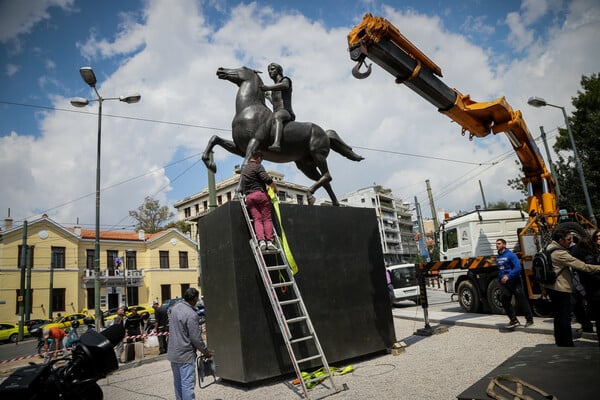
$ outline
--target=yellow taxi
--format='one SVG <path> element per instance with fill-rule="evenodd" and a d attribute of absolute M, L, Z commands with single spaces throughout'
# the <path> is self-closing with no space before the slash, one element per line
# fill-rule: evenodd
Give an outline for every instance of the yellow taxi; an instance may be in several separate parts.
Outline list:
<path fill-rule="evenodd" d="M 138 315 L 140 315 L 144 320 L 154 315 L 155 310 L 152 307 L 140 305 L 127 306 L 127 311 L 125 314 L 125 318 L 131 315 L 133 309 L 137 310 Z M 115 313 L 109 315 L 104 318 L 105 327 L 108 327 L 112 325 L 117 315 L 115 309 Z"/>
<path fill-rule="evenodd" d="M 0 341 L 6 341 L 14 343 L 17 341 L 18 337 L 19 328 L 18 324 L 10 323 L 0 323 Z M 29 336 L 29 332 L 27 326 L 24 325 L 24 336 Z"/>
<path fill-rule="evenodd" d="M 41 326 L 42 329 L 49 328 L 57 327 L 61 329 L 65 329 L 70 327 L 75 320 L 79 321 L 80 325 L 84 325 L 84 319 L 89 318 L 93 318 L 85 314 L 81 313 L 75 313 L 71 314 L 68 314 L 57 318 L 50 323 Z"/>

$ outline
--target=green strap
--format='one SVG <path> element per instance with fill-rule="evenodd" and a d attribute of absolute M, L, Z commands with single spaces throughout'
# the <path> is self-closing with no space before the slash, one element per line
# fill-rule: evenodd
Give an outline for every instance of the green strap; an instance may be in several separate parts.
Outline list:
<path fill-rule="evenodd" d="M 298 271 L 298 267 L 287 241 L 286 235 L 284 231 L 281 218 L 278 199 L 273 189 L 269 185 L 267 192 L 270 198 L 274 208 L 281 231 L 281 236 L 280 240 L 286 258 L 293 274 L 295 275 Z"/>

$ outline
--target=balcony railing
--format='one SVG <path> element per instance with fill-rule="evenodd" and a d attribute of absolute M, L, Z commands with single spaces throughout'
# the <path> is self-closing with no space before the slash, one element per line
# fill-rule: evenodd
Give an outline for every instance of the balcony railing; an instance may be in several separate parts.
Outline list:
<path fill-rule="evenodd" d="M 144 278 L 144 270 L 118 270 L 100 269 L 99 279 L 101 286 L 142 286 Z M 84 271 L 83 282 L 85 287 L 93 287 L 94 281 L 96 274 L 94 269 L 87 269 Z"/>

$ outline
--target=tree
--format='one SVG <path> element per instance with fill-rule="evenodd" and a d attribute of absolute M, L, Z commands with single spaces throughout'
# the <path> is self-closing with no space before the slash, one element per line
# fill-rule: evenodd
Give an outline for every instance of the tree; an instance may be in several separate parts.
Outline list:
<path fill-rule="evenodd" d="M 136 219 L 137 223 L 136 226 L 136 230 L 142 229 L 148 233 L 155 233 L 163 229 L 163 224 L 174 216 L 175 214 L 169 210 L 168 206 L 160 206 L 159 201 L 154 199 L 150 196 L 146 196 L 143 204 L 135 211 L 129 211 L 130 216 Z"/>
<path fill-rule="evenodd" d="M 571 129 L 584 174 L 594 213 L 599 216 L 600 203 L 600 75 L 593 73 L 590 77 L 583 76 L 581 80 L 582 91 L 578 91 L 577 96 L 572 98 L 572 103 L 576 110 L 569 119 Z M 556 165 L 559 184 L 561 188 L 562 202 L 571 211 L 578 211 L 589 218 L 587 208 L 579 175 L 576 169 L 573 151 L 567 129 L 559 129 L 559 134 L 556 142 L 553 147 L 555 151 L 569 152 L 566 156 L 559 155 Z"/>
<path fill-rule="evenodd" d="M 176 221 L 173 221 L 169 223 L 165 226 L 165 229 L 174 228 L 175 228 L 184 233 L 186 233 L 190 232 L 191 228 L 189 224 L 184 221 L 180 220 Z"/>

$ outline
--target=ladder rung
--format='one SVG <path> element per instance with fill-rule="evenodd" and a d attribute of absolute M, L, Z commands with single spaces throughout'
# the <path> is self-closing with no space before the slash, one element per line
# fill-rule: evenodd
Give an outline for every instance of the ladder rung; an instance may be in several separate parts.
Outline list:
<path fill-rule="evenodd" d="M 289 324 L 302 321 L 309 319 L 305 316 L 301 316 L 301 317 L 292 318 L 288 320 L 285 322 Z"/>
<path fill-rule="evenodd" d="M 293 284 L 293 282 L 284 282 L 282 283 L 276 283 L 272 284 L 273 289 L 274 288 L 285 287 L 292 286 Z"/>
<path fill-rule="evenodd" d="M 298 364 L 309 361 L 319 358 L 321 358 L 321 354 L 317 354 L 317 355 L 305 358 L 297 361 Z"/>
<path fill-rule="evenodd" d="M 292 344 L 296 343 L 313 339 L 314 338 L 311 334 L 311 336 L 308 336 L 300 338 L 290 340 L 291 345 Z"/>
<path fill-rule="evenodd" d="M 300 300 L 299 298 L 295 298 L 297 299 L 285 300 L 278 303 L 281 305 L 286 305 L 298 303 L 300 302 Z"/>
<path fill-rule="evenodd" d="M 287 269 L 287 265 L 283 264 L 285 265 L 281 265 L 271 266 L 267 267 L 267 270 L 272 271 L 278 270 L 282 270 Z"/>

